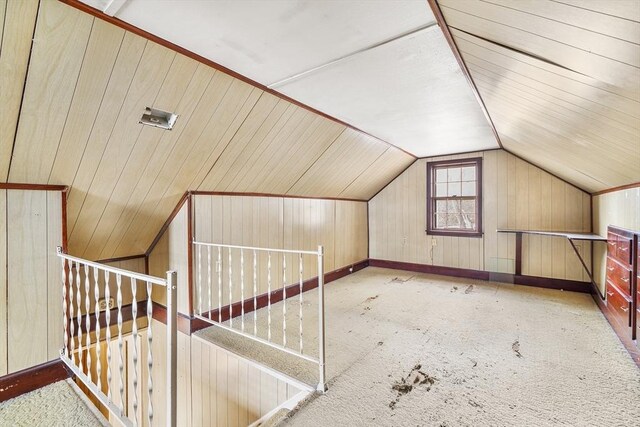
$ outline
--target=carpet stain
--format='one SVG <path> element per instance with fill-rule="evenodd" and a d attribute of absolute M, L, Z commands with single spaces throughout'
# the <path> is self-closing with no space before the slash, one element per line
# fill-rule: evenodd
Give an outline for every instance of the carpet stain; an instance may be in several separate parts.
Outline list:
<path fill-rule="evenodd" d="M 401 397 L 411 392 L 416 387 L 426 385 L 425 391 L 430 391 L 431 387 L 438 379 L 422 371 L 422 367 L 421 364 L 416 364 L 411 370 L 407 376 L 402 378 L 392 385 L 392 390 L 397 392 L 396 398 L 389 403 L 389 408 L 394 409 Z"/>
<path fill-rule="evenodd" d="M 453 286 L 450 292 L 453 293 L 457 291 L 458 289 L 458 287 L 457 286 Z"/>
<path fill-rule="evenodd" d="M 464 293 L 467 294 L 468 294 L 472 293 L 474 289 L 474 285 L 470 285 L 465 289 Z"/>
<path fill-rule="evenodd" d="M 512 349 L 518 358 L 522 358 L 523 357 L 521 353 L 520 352 L 520 345 L 519 340 L 515 340 L 512 345 Z"/>
<path fill-rule="evenodd" d="M 367 298 L 364 302 L 365 303 L 371 302 L 372 301 L 378 298 L 379 297 L 379 293 L 378 295 L 372 296 Z"/>
<path fill-rule="evenodd" d="M 406 283 L 406 282 L 411 280 L 414 276 L 411 276 L 405 279 L 399 278 L 401 277 L 396 277 L 389 282 L 392 283 Z"/>

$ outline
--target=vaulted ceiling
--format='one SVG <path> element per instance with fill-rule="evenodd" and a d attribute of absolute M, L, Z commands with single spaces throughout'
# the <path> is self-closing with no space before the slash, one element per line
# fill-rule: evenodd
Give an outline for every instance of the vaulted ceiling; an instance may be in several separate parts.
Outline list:
<path fill-rule="evenodd" d="M 3 98 L 0 107 L 0 178 L 8 182 L 69 185 L 67 214 L 70 252 L 93 259 L 144 253 L 185 190 L 270 193 L 367 200 L 413 161 L 414 157 L 382 141 L 292 103 L 160 45 L 55 0 L 0 0 L 0 26 L 4 24 L 0 55 L 0 86 Z M 141 125 L 137 122 L 148 105 L 180 114 L 172 132 Z"/>
<path fill-rule="evenodd" d="M 636 0 L 554 0 L 489 0 L 485 1 L 453 0 L 437 0 L 455 42 L 494 123 L 504 148 L 591 192 L 640 181 L 640 3 Z"/>

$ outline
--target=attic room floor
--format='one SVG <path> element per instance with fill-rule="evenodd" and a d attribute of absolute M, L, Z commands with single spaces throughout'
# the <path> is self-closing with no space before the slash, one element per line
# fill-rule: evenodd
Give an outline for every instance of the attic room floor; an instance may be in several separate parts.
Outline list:
<path fill-rule="evenodd" d="M 328 392 L 309 401 L 284 421 L 285 425 L 299 426 L 318 425 L 494 426 L 499 425 L 539 426 L 550 425 L 635 425 L 640 417 L 640 406 L 619 405 L 620 400 L 640 395 L 640 373 L 589 295 L 465 279 L 457 279 L 371 267 L 326 285 L 326 317 Z M 210 327 L 200 334 L 243 354 L 251 353 L 257 347 L 232 348 L 239 343 Z M 304 377 L 304 366 L 284 359 L 268 361 L 272 365 L 280 365 L 291 374 Z M 315 290 L 305 294 L 305 305 L 313 305 Z M 311 343 L 315 338 L 312 329 L 304 332 Z M 305 328 L 316 321 L 310 314 L 305 321 Z M 290 302 L 290 311 L 296 313 L 298 303 Z M 261 357 L 280 358 L 264 351 Z M 273 323 L 279 325 L 277 306 Z"/>

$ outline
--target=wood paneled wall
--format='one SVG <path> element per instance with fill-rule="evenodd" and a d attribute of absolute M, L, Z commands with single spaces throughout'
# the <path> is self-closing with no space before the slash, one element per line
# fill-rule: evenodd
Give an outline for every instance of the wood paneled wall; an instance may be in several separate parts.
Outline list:
<path fill-rule="evenodd" d="M 499 228 L 590 232 L 590 195 L 560 180 L 532 165 L 502 150 L 484 152 L 434 158 L 440 160 L 479 156 L 483 158 L 483 238 L 426 236 L 426 164 L 430 159 L 420 159 L 369 202 L 370 258 L 509 273 L 514 273 L 515 236 L 495 232 Z M 569 244 L 564 239 L 538 236 L 523 236 L 522 274 L 528 275 L 577 280 L 589 280 Z M 590 263 L 590 246 L 583 242 L 579 247 L 583 257 Z"/>
<path fill-rule="evenodd" d="M 0 86 L 3 92 L 0 107 L 0 181 L 62 184 L 70 186 L 68 198 L 69 252 L 91 260 L 127 256 L 145 252 L 185 190 L 253 192 L 368 199 L 412 161 L 413 157 L 379 140 L 289 102 L 164 47 L 55 0 L 8 0 L 0 11 L 2 54 L 0 58 Z M 138 121 L 147 105 L 180 114 L 172 132 L 140 125 Z"/>
<path fill-rule="evenodd" d="M 247 426 L 301 391 L 296 385 L 290 384 L 282 378 L 274 375 L 268 370 L 250 362 L 196 336 L 189 336 L 178 332 L 178 425 L 186 427 Z M 154 319 L 151 324 L 153 329 L 154 383 L 153 403 L 154 411 L 154 425 L 164 425 L 166 414 L 166 376 L 160 373 L 166 372 L 166 325 Z"/>
<path fill-rule="evenodd" d="M 0 375 L 15 372 L 57 358 L 63 342 L 62 323 L 62 295 L 60 262 L 56 254 L 56 247 L 62 245 L 62 195 L 60 191 L 0 190 Z"/>
<path fill-rule="evenodd" d="M 194 219 L 195 241 L 280 249 L 317 250 L 319 244 L 324 246 L 324 269 L 328 272 L 368 259 L 367 216 L 367 202 L 318 199 L 271 197 L 210 195 L 195 195 L 194 200 Z M 297 283 L 299 260 L 297 256 L 273 253 L 271 257 L 272 267 L 272 290 L 281 287 L 283 282 L 283 263 L 287 265 L 287 284 Z M 260 253 L 257 258 L 258 268 L 258 295 L 267 292 L 267 253 Z M 317 277 L 317 260 L 315 256 L 303 256 L 303 279 Z M 241 270 L 239 250 L 232 250 L 232 272 L 238 278 Z M 224 283 L 228 283 L 228 252 L 225 248 L 222 252 L 222 276 Z M 252 277 L 252 253 L 246 252 L 245 257 L 245 277 Z M 208 254 L 206 248 L 202 250 L 202 273 L 205 278 Z M 241 299 L 240 289 L 236 286 L 233 298 L 234 302 Z M 194 266 L 197 274 L 199 253 L 194 254 Z M 245 290 L 245 299 L 253 296 L 253 288 Z M 211 260 L 216 263 L 217 251 L 214 247 Z M 229 295 L 223 295 L 223 305 L 229 303 Z M 219 303 L 215 294 L 214 307 Z"/>
<path fill-rule="evenodd" d="M 178 311 L 186 314 L 190 313 L 189 296 L 189 261 L 188 257 L 189 245 L 188 222 L 189 217 L 188 212 L 188 203 L 185 202 L 162 235 L 158 242 L 148 256 L 149 275 L 165 278 L 167 271 L 173 270 L 177 272 L 177 287 Z M 152 300 L 166 306 L 166 291 L 163 290 L 153 289 Z"/>
<path fill-rule="evenodd" d="M 597 195 L 593 197 L 593 228 L 594 232 L 603 236 L 607 236 L 607 226 L 612 225 L 636 231 L 640 231 L 640 187 Z M 606 255 L 607 251 L 606 244 L 597 242 L 594 246 L 594 278 L 599 287 L 603 295 L 605 291 L 606 263 Z"/>

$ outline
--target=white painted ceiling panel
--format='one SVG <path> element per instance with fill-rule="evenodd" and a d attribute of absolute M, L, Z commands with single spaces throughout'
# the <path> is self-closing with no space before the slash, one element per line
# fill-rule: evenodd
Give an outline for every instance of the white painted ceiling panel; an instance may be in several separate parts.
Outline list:
<path fill-rule="evenodd" d="M 263 84 L 268 85 L 297 73 L 313 68 L 435 21 L 424 0 L 352 0 L 348 1 L 238 0 L 163 0 L 159 2 L 144 0 L 129 0 L 115 13 L 116 17 L 225 66 Z"/>
<path fill-rule="evenodd" d="M 386 141 L 398 146 L 420 157 L 486 149 L 497 148 L 498 144 L 464 76 L 439 28 L 434 26 L 355 55 L 277 87 L 284 94 L 323 111 L 328 111 L 336 117 Z"/>

